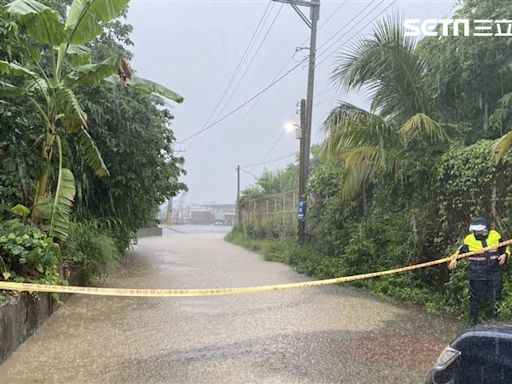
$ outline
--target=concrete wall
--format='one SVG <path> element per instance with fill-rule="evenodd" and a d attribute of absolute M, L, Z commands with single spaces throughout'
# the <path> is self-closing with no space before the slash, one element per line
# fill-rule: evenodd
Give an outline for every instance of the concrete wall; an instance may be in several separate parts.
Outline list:
<path fill-rule="evenodd" d="M 43 294 L 33 295 L 26 293 L 21 293 L 19 297 L 9 297 L 6 302 L 0 303 L 0 364 L 21 344 L 46 320 L 57 307 L 49 294 Z"/>
<path fill-rule="evenodd" d="M 158 236 L 162 236 L 162 228 L 158 227 L 153 227 L 155 228 L 144 228 L 140 229 L 137 233 L 137 237 L 145 237 Z"/>
<path fill-rule="evenodd" d="M 54 312 L 60 307 L 52 298 L 52 295 L 43 293 L 31 294 L 24 292 L 19 294 L 0 299 L 0 365 L 16 350 L 16 348 L 35 332 L 38 327 Z M 68 280 L 70 285 L 83 285 L 85 280 L 81 273 L 72 272 Z M 64 302 L 72 296 L 69 293 L 59 295 L 61 301 Z"/>

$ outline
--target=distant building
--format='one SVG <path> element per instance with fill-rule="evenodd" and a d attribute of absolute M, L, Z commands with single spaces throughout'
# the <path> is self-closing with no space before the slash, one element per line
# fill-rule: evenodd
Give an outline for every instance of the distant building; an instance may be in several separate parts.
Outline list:
<path fill-rule="evenodd" d="M 208 210 L 193 210 L 189 213 L 191 213 L 190 222 L 192 224 L 198 225 L 203 224 L 212 224 L 216 221 L 215 220 L 214 214 Z"/>
<path fill-rule="evenodd" d="M 235 204 L 206 204 L 204 205 L 195 205 L 183 207 L 174 210 L 173 215 L 173 222 L 177 224 L 186 224 L 207 225 L 211 224 L 224 225 L 233 225 L 235 216 L 236 206 Z"/>

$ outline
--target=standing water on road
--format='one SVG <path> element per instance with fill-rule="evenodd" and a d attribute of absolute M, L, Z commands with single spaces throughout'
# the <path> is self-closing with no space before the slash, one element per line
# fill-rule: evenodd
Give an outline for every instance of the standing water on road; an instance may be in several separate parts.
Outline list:
<path fill-rule="evenodd" d="M 13 384 L 44 383 L 352 383 L 420 383 L 457 327 L 418 311 L 382 302 L 356 289 L 336 286 L 279 292 L 208 298 L 128 298 L 75 296 L 60 309 L 0 367 L 0 377 Z M 200 288 L 252 286 L 309 280 L 283 264 L 265 262 L 256 254 L 225 242 L 223 231 L 213 227 L 195 227 L 177 226 L 164 229 L 164 237 L 141 238 L 123 269 L 112 275 L 103 285 L 111 287 L 152 288 Z"/>

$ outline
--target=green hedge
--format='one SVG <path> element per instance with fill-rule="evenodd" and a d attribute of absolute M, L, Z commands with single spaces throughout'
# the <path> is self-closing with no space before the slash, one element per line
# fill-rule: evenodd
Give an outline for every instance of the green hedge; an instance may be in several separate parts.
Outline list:
<path fill-rule="evenodd" d="M 423 169 L 422 183 L 394 179 L 385 174 L 365 190 L 365 194 L 347 202 L 342 199 L 341 188 L 342 169 L 339 163 L 328 160 L 314 170 L 309 187 L 311 200 L 308 215 L 308 232 L 306 245 L 296 245 L 294 232 L 282 236 L 273 226 L 261 223 L 260 227 L 230 235 L 227 239 L 261 252 L 269 259 L 288 263 L 298 271 L 319 278 L 324 278 L 378 271 L 440 258 L 453 253 L 467 232 L 467 226 L 472 217 L 481 215 L 488 216 L 505 238 L 510 238 L 512 231 L 512 164 L 510 157 L 500 164 L 495 163 L 493 155 L 493 141 L 484 140 L 470 146 L 454 146 Z M 445 265 L 411 273 L 360 283 L 378 296 L 396 298 L 422 304 L 430 311 L 450 313 L 460 317 L 467 316 L 468 283 L 464 263 L 451 273 Z M 505 319 L 512 319 L 512 280 L 506 272 L 502 314 Z"/>

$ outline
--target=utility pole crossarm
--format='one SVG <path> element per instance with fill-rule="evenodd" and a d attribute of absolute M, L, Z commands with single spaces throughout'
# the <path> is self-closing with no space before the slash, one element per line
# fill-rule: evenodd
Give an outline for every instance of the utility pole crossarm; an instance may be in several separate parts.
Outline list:
<path fill-rule="evenodd" d="M 319 1 L 313 1 L 295 0 L 273 0 L 273 1 L 282 3 L 295 5 L 302 6 L 311 7 L 315 6 L 320 5 Z"/>
<path fill-rule="evenodd" d="M 291 3 L 292 8 L 294 9 L 299 16 L 311 30 L 312 26 L 312 24 L 308 17 L 304 15 L 304 14 L 295 3 Z"/>

